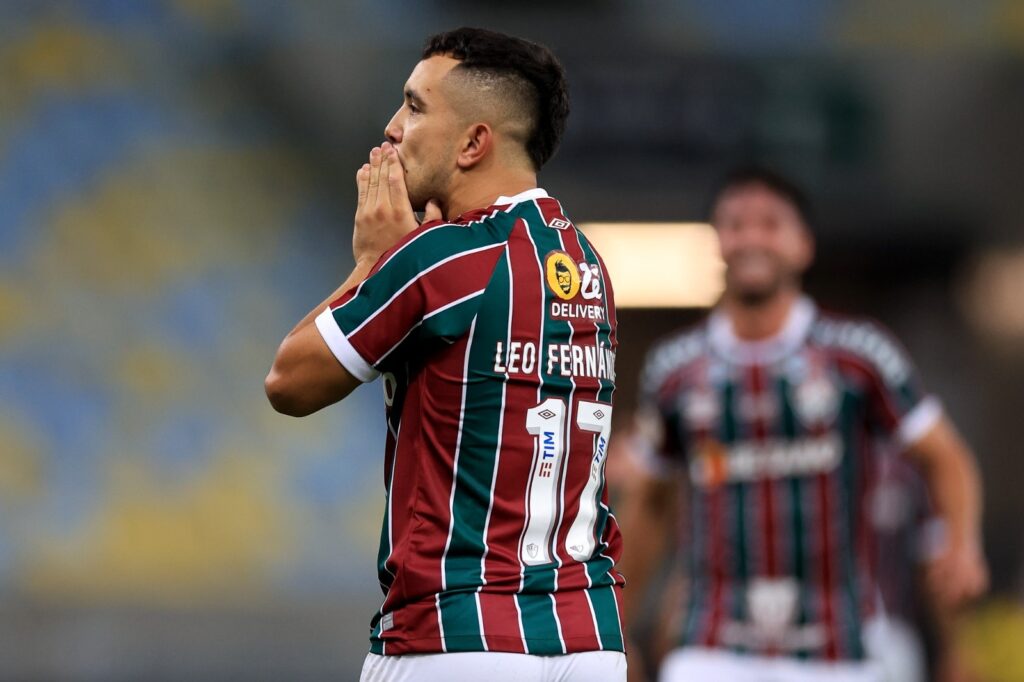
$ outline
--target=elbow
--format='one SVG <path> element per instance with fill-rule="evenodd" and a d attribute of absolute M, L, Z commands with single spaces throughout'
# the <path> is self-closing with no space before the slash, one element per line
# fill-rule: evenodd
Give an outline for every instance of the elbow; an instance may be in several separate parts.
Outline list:
<path fill-rule="evenodd" d="M 285 375 L 278 370 L 276 366 L 271 368 L 264 382 L 265 393 L 273 409 L 279 413 L 293 417 L 304 417 L 315 411 L 310 409 L 302 401 L 299 393 L 289 383 Z"/>

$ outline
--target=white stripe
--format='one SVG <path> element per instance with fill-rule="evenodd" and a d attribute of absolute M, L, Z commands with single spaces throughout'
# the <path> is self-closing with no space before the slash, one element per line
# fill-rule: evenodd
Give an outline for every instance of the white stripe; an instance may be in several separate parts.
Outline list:
<path fill-rule="evenodd" d="M 480 295 L 486 291 L 486 287 L 477 291 L 450 302 L 427 314 L 407 331 L 405 335 L 380 357 L 378 364 L 385 359 L 399 346 L 419 327 L 427 320 L 451 308 Z"/>
<path fill-rule="evenodd" d="M 442 591 L 447 590 L 447 581 L 445 564 L 447 555 L 449 550 L 454 528 L 454 515 L 453 511 L 454 499 L 457 486 L 457 477 L 464 423 L 469 371 L 468 372 L 472 344 L 477 319 L 475 316 L 469 329 L 467 344 L 464 357 L 464 372 L 462 382 L 462 394 L 457 438 L 453 462 L 451 491 L 449 501 L 449 529 L 444 550 L 441 559 L 441 571 Z M 439 623 L 442 618 L 438 597 L 437 605 Z M 444 641 L 444 637 L 442 632 L 442 647 L 447 651 Z"/>
<path fill-rule="evenodd" d="M 592 618 L 596 638 L 599 644 L 600 650 L 604 651 L 604 645 L 601 636 L 595 610 L 588 590 L 584 590 L 584 592 Z M 588 584 L 590 583 L 589 574 L 588 575 Z"/>
<path fill-rule="evenodd" d="M 354 329 L 350 333 L 351 336 L 356 334 L 382 312 L 398 297 L 405 291 L 427 274 L 444 265 L 460 258 L 501 246 L 501 243 L 490 244 L 454 254 L 433 264 L 417 274 L 409 281 L 400 288 L 383 304 Z"/>
<path fill-rule="evenodd" d="M 484 651 L 490 651 L 486 640 L 486 637 L 482 615 L 482 607 L 480 601 L 480 593 L 478 589 L 475 595 L 479 630 Z"/>
<path fill-rule="evenodd" d="M 552 612 L 555 621 L 559 639 L 563 654 L 567 653 L 567 651 L 560 621 L 557 612 L 557 604 L 552 592 L 548 594 L 552 605 Z"/>
<path fill-rule="evenodd" d="M 529 647 L 526 640 L 521 608 L 520 608 L 518 600 L 519 595 L 514 593 L 512 596 L 517 613 L 520 634 L 523 645 L 523 649 L 525 653 L 529 654 Z"/>
<path fill-rule="evenodd" d="M 904 447 L 909 447 L 914 445 L 930 431 L 939 421 L 943 413 L 942 405 L 939 400 L 932 396 L 928 396 L 922 400 L 904 416 L 897 428 L 896 435 L 898 442 Z"/>
<path fill-rule="evenodd" d="M 315 318 L 316 327 L 332 353 L 347 371 L 360 381 L 365 383 L 373 380 L 381 373 L 375 369 L 359 354 L 339 327 L 333 315 L 333 311 L 328 307 Z"/>
<path fill-rule="evenodd" d="M 541 390 L 544 384 L 543 373 L 542 351 L 544 343 L 545 298 L 544 294 L 545 286 L 545 269 L 530 231 L 528 221 L 520 217 L 524 224 L 526 235 L 533 247 L 533 253 L 538 265 L 540 292 L 540 322 L 538 338 L 538 352 L 537 373 L 538 379 L 537 402 L 541 402 Z M 525 492 L 524 505 L 526 512 L 526 517 L 516 554 L 520 557 L 520 585 L 517 591 L 521 593 L 525 586 L 525 565 L 522 561 L 522 545 L 529 519 L 529 499 L 532 480 L 531 475 Z M 531 472 L 535 470 L 538 451 L 538 440 L 534 438 L 534 453 L 531 468 Z"/>
<path fill-rule="evenodd" d="M 568 475 L 568 464 L 571 458 L 572 436 L 572 431 L 575 424 L 575 412 L 573 400 L 576 388 L 576 381 L 570 372 L 570 379 L 571 387 L 568 401 L 564 435 L 566 453 L 563 459 L 560 472 L 561 483 L 558 519 L 551 536 L 551 551 L 557 562 L 557 567 L 554 574 L 553 591 L 558 592 L 559 572 L 563 565 L 558 552 L 559 548 L 558 536 L 564 520 L 566 502 L 565 497 L 565 491 Z M 568 342 L 571 348 L 574 337 L 574 328 L 571 321 L 565 320 L 569 330 L 569 337 Z M 557 236 L 562 250 L 567 252 L 563 235 L 560 231 Z M 543 222 L 545 222 L 542 211 L 535 200 L 534 205 Z M 565 650 L 565 640 L 562 641 L 563 653 Z"/>
<path fill-rule="evenodd" d="M 509 376 L 507 368 L 502 386 L 502 395 L 497 433 L 497 444 L 495 450 L 495 459 L 490 490 L 490 495 L 483 533 L 483 540 L 484 550 L 481 557 L 481 586 L 478 591 L 487 583 L 485 575 L 485 564 L 489 549 L 487 538 L 493 507 L 495 495 L 496 480 L 500 464 L 504 419 L 507 391 L 507 384 Z M 505 244 L 506 266 L 508 274 L 509 290 L 507 331 L 505 348 L 508 348 L 511 341 L 512 320 L 514 303 L 514 284 L 511 267 L 511 260 L 507 240 Z"/>
<path fill-rule="evenodd" d="M 435 608 L 437 616 L 442 652 L 447 653 L 446 643 L 444 629 L 439 597 L 440 597 L 440 593 L 435 593 Z"/>

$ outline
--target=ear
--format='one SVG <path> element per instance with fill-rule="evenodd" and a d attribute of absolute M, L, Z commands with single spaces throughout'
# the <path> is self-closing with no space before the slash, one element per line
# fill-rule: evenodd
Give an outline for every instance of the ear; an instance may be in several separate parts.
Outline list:
<path fill-rule="evenodd" d="M 479 122 L 469 126 L 465 132 L 456 162 L 459 170 L 468 170 L 479 164 L 492 152 L 494 144 L 494 132 L 488 123 Z"/>

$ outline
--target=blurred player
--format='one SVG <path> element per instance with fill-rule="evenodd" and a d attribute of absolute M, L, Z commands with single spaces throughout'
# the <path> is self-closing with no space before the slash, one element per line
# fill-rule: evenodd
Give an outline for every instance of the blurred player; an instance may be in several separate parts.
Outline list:
<path fill-rule="evenodd" d="M 382 375 L 388 430 L 385 463 L 387 503 L 377 567 L 386 599 L 372 621 L 371 645 L 362 680 L 625 680 L 625 666 L 618 605 L 622 577 L 613 569 L 621 548 L 618 529 L 606 503 L 604 467 L 612 413 L 616 337 L 613 293 L 599 256 L 553 198 L 537 186 L 536 173 L 556 150 L 569 111 L 564 69 L 545 47 L 480 29 L 461 29 L 432 37 L 404 88 L 404 102 L 385 130 L 387 140 L 357 173 L 359 196 L 353 241 L 356 270 L 334 294 L 308 314 L 282 343 L 265 386 L 276 410 L 304 416 L 344 398 L 359 384 Z M 426 210 L 427 221 L 418 225 L 413 210 Z"/>
<path fill-rule="evenodd" d="M 732 682 L 824 680 L 877 681 L 887 679 L 883 663 L 873 659 L 864 632 L 869 617 L 881 615 L 866 498 L 873 475 L 876 436 L 887 435 L 922 472 L 931 499 L 948 532 L 946 545 L 928 569 L 936 600 L 953 605 L 982 592 L 988 580 L 980 542 L 980 486 L 974 459 L 935 399 L 924 394 L 908 357 L 887 331 L 871 321 L 823 313 L 801 290 L 801 275 L 812 262 L 814 252 L 804 196 L 786 180 L 765 170 L 747 169 L 732 174 L 715 194 L 712 215 L 727 268 L 725 295 L 707 321 L 657 346 L 649 355 L 642 379 L 638 449 L 645 464 L 622 511 L 627 544 L 622 571 L 630 582 L 626 602 L 627 624 L 636 614 L 650 572 L 664 553 L 679 488 L 689 492 L 688 586 L 682 639 L 661 665 L 661 681 L 718 680 Z"/>

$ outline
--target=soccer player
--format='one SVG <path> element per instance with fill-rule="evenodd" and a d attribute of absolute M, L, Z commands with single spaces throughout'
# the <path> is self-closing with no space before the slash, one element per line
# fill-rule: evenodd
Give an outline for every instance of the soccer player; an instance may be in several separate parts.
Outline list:
<path fill-rule="evenodd" d="M 883 664 L 872 660 L 863 629 L 871 616 L 881 616 L 866 501 L 879 436 L 893 441 L 921 471 L 933 504 L 946 529 L 945 548 L 928 568 L 935 599 L 951 606 L 982 593 L 988 580 L 980 539 L 980 485 L 974 459 L 935 398 L 926 394 L 906 353 L 887 331 L 872 321 L 824 313 L 801 290 L 801 275 L 812 262 L 814 249 L 805 196 L 787 180 L 767 170 L 745 169 L 730 175 L 715 195 L 711 214 L 727 269 L 725 296 L 706 321 L 663 342 L 650 352 L 643 373 L 635 450 L 643 463 L 623 505 L 623 531 L 628 543 L 621 570 L 630 582 L 626 595 L 626 623 L 635 616 L 650 574 L 666 551 L 681 490 L 688 503 L 688 594 L 679 646 L 666 656 L 659 673 L 661 681 L 726 680 L 730 682 L 826 680 L 877 681 L 886 679 Z"/>
<path fill-rule="evenodd" d="M 612 287 L 600 258 L 557 201 L 537 186 L 536 173 L 557 148 L 569 110 L 564 70 L 548 48 L 487 30 L 460 29 L 431 37 L 404 88 L 404 102 L 384 131 L 387 139 L 356 174 L 359 193 L 353 240 L 356 269 L 334 294 L 310 312 L 282 342 L 265 386 L 277 410 L 301 417 L 342 399 L 360 384 L 382 376 L 387 423 L 385 462 L 386 507 L 377 566 L 385 600 L 371 622 L 370 652 L 363 666 L 363 680 L 625 680 L 625 664 L 618 603 L 622 579 L 614 567 L 620 552 L 619 531 L 605 499 L 604 468 L 611 423 L 617 341 Z M 426 210 L 426 221 L 418 225 L 413 211 Z"/>

